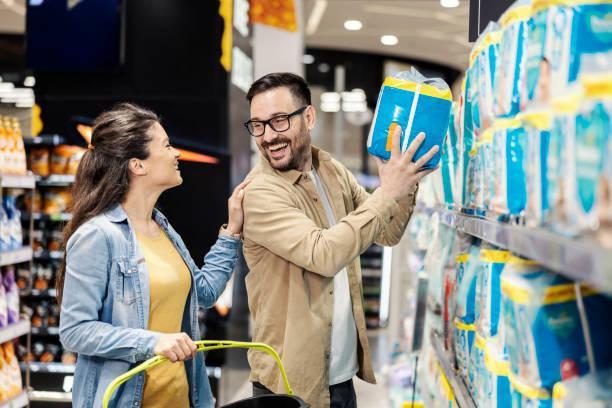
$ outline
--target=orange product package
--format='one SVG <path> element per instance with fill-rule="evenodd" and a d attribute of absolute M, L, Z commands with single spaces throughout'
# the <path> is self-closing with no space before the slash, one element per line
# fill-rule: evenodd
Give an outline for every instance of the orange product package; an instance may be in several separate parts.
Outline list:
<path fill-rule="evenodd" d="M 47 177 L 50 173 L 49 152 L 48 148 L 34 148 L 30 150 L 29 159 L 29 166 L 31 171 L 35 174 L 43 177 Z"/>

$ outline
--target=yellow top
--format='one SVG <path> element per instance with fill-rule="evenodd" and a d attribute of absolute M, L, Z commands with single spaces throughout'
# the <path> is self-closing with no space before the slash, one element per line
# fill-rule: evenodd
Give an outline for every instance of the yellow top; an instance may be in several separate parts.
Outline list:
<path fill-rule="evenodd" d="M 420 84 L 421 86 L 419 92 L 421 94 L 436 98 L 452 101 L 452 95 L 450 89 L 440 89 L 434 86 L 427 84 Z M 393 77 L 386 77 L 384 81 L 383 86 L 401 89 L 406 91 L 415 92 L 419 84 L 415 82 L 397 78 Z"/>
<path fill-rule="evenodd" d="M 189 270 L 178 252 L 166 235 L 162 232 L 158 237 L 148 237 L 137 233 L 137 239 L 144 257 L 149 274 L 150 296 L 150 309 L 148 325 L 149 330 L 164 333 L 177 333 L 181 331 L 181 324 L 186 302 L 191 286 L 191 279 Z M 147 371 L 142 404 L 142 408 L 160 408 L 164 407 L 189 408 L 189 388 L 183 361 L 155 367 Z"/>

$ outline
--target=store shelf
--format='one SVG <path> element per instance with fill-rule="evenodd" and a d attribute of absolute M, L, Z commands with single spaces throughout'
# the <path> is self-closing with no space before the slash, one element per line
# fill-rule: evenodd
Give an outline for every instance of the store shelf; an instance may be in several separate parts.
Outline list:
<path fill-rule="evenodd" d="M 32 251 L 31 247 L 23 247 L 18 249 L 3 251 L 0 252 L 0 266 L 12 265 L 19 263 L 28 262 L 32 260 Z"/>
<path fill-rule="evenodd" d="M 33 257 L 35 260 L 39 260 L 43 261 L 48 260 L 59 260 L 63 258 L 64 251 L 51 251 L 43 250 L 41 251 L 37 251 L 35 252 Z"/>
<path fill-rule="evenodd" d="M 31 174 L 23 175 L 18 175 L 0 174 L 0 186 L 3 188 L 10 188 L 33 189 L 35 186 L 35 176 Z"/>
<path fill-rule="evenodd" d="M 459 408 L 476 408 L 476 405 L 473 400 L 464 381 L 456 371 L 449 355 L 444 348 L 441 338 L 436 332 L 432 332 L 431 341 L 440 365 L 453 391 L 454 396 Z"/>
<path fill-rule="evenodd" d="M 44 187 L 65 186 L 69 186 L 74 183 L 75 179 L 75 175 L 51 175 L 47 177 L 36 176 L 36 184 L 39 186 Z"/>
<path fill-rule="evenodd" d="M 49 214 L 39 213 L 33 213 L 31 217 L 29 213 L 22 213 L 22 219 L 27 222 L 31 218 L 36 221 L 48 221 L 61 222 L 70 221 L 72 218 L 72 214 L 68 213 Z"/>
<path fill-rule="evenodd" d="M 42 135 L 35 137 L 23 137 L 25 147 L 52 147 L 60 145 L 65 143 L 65 139 L 63 136 L 55 134 L 51 134 L 47 135 Z"/>
<path fill-rule="evenodd" d="M 40 328 L 36 327 L 32 327 L 31 330 L 32 335 L 51 336 L 58 336 L 59 334 L 59 328 L 57 327 Z"/>
<path fill-rule="evenodd" d="M 28 395 L 29 395 L 30 401 L 35 402 L 65 403 L 72 403 L 72 393 L 61 392 L 49 391 L 30 391 Z"/>
<path fill-rule="evenodd" d="M 28 398 L 28 394 L 24 391 L 21 392 L 21 393 L 14 397 L 8 400 L 4 401 L 0 401 L 0 408 L 22 408 L 28 406 L 29 403 Z"/>
<path fill-rule="evenodd" d="M 37 289 L 33 289 L 28 292 L 21 292 L 20 294 L 21 296 L 42 297 L 56 297 L 56 289 L 49 289 L 41 290 Z"/>
<path fill-rule="evenodd" d="M 30 371 L 34 373 L 51 373 L 70 374 L 74 374 L 76 365 L 74 364 L 66 364 L 55 362 L 46 363 L 42 362 L 29 362 Z M 22 371 L 26 369 L 26 363 L 20 362 L 20 367 Z"/>
<path fill-rule="evenodd" d="M 439 210 L 442 222 L 460 231 L 476 237 L 527 258 L 533 259 L 548 268 L 575 280 L 587 282 L 596 287 L 607 292 L 612 292 L 612 250 L 604 248 L 597 243 L 588 239 L 575 239 L 564 237 L 542 229 L 517 226 L 464 215 L 455 211 Z"/>
<path fill-rule="evenodd" d="M 12 324 L 0 329 L 0 344 L 1 344 L 19 337 L 26 334 L 30 331 L 30 322 L 27 320 L 23 320 L 16 323 Z"/>

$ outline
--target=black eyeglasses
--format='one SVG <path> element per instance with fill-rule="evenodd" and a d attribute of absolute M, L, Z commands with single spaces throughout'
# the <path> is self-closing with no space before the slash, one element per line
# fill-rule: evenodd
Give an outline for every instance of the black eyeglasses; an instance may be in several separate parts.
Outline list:
<path fill-rule="evenodd" d="M 290 118 L 301 113 L 309 106 L 307 105 L 291 113 L 278 115 L 264 121 L 256 120 L 250 120 L 244 123 L 244 125 L 252 136 L 257 137 L 262 136 L 265 132 L 265 126 L 269 125 L 271 129 L 277 132 L 283 132 L 287 131 L 290 127 Z"/>

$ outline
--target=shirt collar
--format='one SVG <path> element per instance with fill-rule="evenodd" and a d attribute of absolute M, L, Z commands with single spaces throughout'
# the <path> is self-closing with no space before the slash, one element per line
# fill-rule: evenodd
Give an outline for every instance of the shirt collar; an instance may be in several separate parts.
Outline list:
<path fill-rule="evenodd" d="M 120 204 L 116 204 L 114 207 L 105 213 L 106 217 L 112 222 L 116 223 L 120 223 L 124 222 L 128 220 L 127 214 L 123 208 Z M 153 210 L 153 217 L 157 223 L 159 225 L 166 229 L 168 226 L 168 221 L 166 217 L 158 210 L 155 207 Z"/>

